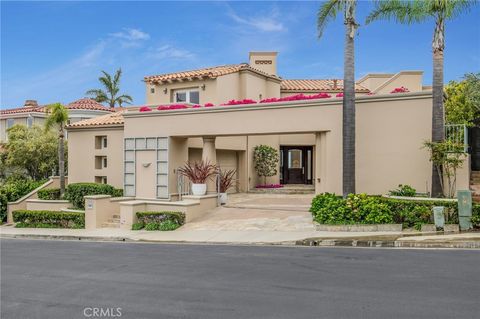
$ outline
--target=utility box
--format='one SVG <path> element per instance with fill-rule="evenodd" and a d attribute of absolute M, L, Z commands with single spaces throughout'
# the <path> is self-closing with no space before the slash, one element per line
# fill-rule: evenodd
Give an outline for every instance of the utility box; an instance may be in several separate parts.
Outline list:
<path fill-rule="evenodd" d="M 461 190 L 457 192 L 458 206 L 458 210 L 460 230 L 467 230 L 472 228 L 471 218 L 472 216 L 472 195 L 471 191 L 467 190 Z"/>
<path fill-rule="evenodd" d="M 443 206 L 434 206 L 433 209 L 434 220 L 436 228 L 444 228 L 445 222 L 445 215 L 444 210 L 445 212 L 445 207 Z"/>

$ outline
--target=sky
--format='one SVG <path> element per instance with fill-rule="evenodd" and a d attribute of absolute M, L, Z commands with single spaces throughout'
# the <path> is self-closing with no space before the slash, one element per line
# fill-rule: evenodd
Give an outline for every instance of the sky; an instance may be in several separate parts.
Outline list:
<path fill-rule="evenodd" d="M 219 2 L 180 2 L 72 1 L 54 2 L 1 1 L 1 72 L 0 108 L 21 107 L 26 99 L 35 99 L 42 105 L 56 102 L 69 103 L 85 96 L 87 90 L 99 87 L 98 78 L 102 69 L 110 73 L 121 67 L 123 71 L 121 91 L 133 96 L 135 106 L 145 103 L 145 87 L 142 81 L 144 76 L 226 64 L 248 62 L 248 51 L 278 51 L 278 72 L 281 77 L 289 79 L 314 78 L 342 78 L 344 29 L 341 15 L 326 28 L 321 39 L 317 38 L 316 15 L 321 1 L 298 2 Z M 434 25 L 432 19 L 421 24 L 402 25 L 386 21 L 365 25 L 365 18 L 374 6 L 370 1 L 360 1 L 356 17 L 360 25 L 355 45 L 356 79 L 366 74 L 382 72 L 393 73 L 403 70 L 424 70 L 424 84 L 432 83 L 432 65 L 431 42 Z M 448 21 L 446 26 L 445 81 L 458 80 L 467 72 L 480 72 L 480 4 L 456 20 Z"/>

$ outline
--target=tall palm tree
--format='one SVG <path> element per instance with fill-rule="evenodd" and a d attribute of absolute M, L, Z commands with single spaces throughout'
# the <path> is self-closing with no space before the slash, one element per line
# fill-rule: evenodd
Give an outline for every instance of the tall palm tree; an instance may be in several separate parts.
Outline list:
<path fill-rule="evenodd" d="M 334 20 L 339 12 L 344 12 L 345 36 L 344 59 L 344 85 L 343 108 L 343 196 L 345 197 L 351 193 L 355 193 L 355 83 L 354 50 L 354 41 L 356 30 L 359 26 L 356 22 L 355 15 L 357 0 L 328 0 L 320 8 L 318 12 L 317 21 L 318 35 L 321 37 L 326 26 L 330 20 Z"/>
<path fill-rule="evenodd" d="M 113 77 L 105 71 L 101 71 L 103 74 L 103 76 L 99 77 L 99 82 L 103 85 L 104 89 L 92 89 L 87 91 L 86 94 L 93 96 L 96 101 L 100 103 L 107 103 L 113 109 L 117 104 L 120 108 L 124 104 L 130 104 L 133 100 L 131 96 L 126 94 L 118 95 L 121 87 L 119 87 L 122 70 L 118 69 Z"/>
<path fill-rule="evenodd" d="M 65 191 L 65 175 L 64 140 L 65 134 L 64 130 L 68 120 L 68 111 L 63 105 L 59 103 L 55 103 L 47 106 L 47 110 L 48 116 L 46 120 L 45 125 L 46 129 L 57 128 L 58 130 L 58 159 L 59 165 L 60 187 L 60 196 L 62 197 Z"/>
<path fill-rule="evenodd" d="M 443 94 L 443 86 L 445 35 L 445 24 L 447 20 L 451 20 L 467 10 L 476 1 L 466 0 L 384 0 L 376 2 L 376 7 L 367 18 L 366 24 L 381 19 L 394 20 L 400 23 L 411 24 L 433 19 L 435 24 L 432 43 L 433 55 L 433 89 L 432 130 L 432 142 L 439 142 L 444 140 L 444 117 Z M 433 164 L 432 166 L 432 196 L 436 197 L 442 195 L 441 180 L 442 176 L 438 174 Z"/>

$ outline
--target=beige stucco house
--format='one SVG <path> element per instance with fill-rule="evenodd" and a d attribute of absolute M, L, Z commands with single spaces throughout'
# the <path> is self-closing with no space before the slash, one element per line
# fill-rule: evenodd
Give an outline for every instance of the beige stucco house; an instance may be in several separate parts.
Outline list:
<path fill-rule="evenodd" d="M 261 182 L 255 172 L 252 155 L 254 147 L 261 144 L 271 145 L 280 152 L 278 175 L 269 178 L 268 183 L 312 185 L 315 192 L 330 192 L 340 194 L 342 190 L 342 99 L 343 81 L 338 79 L 299 79 L 293 80 L 283 79 L 277 75 L 277 54 L 273 52 L 251 52 L 249 63 L 213 67 L 196 70 L 145 77 L 146 103 L 144 107 L 130 107 L 118 112 L 70 124 L 68 128 L 69 136 L 69 182 L 105 182 L 124 189 L 125 195 L 143 199 L 175 200 L 178 196 L 177 169 L 187 161 L 207 159 L 216 163 L 223 169 L 236 168 L 238 181 L 236 191 L 249 191 Z M 431 177 L 431 164 L 426 150 L 422 148 L 423 142 L 431 138 L 432 95 L 430 88 L 422 85 L 422 71 L 402 71 L 395 74 L 370 74 L 357 81 L 356 91 L 357 137 L 356 168 L 356 191 L 380 195 L 401 184 L 409 184 L 423 192 L 429 192 Z M 221 105 L 229 101 L 248 99 L 259 101 L 271 98 L 280 98 L 301 94 L 307 95 L 326 93 L 322 98 L 285 100 L 235 105 Z M 457 182 L 458 187 L 468 187 L 468 172 L 461 172 Z M 185 108 L 167 108 L 172 105 L 183 104 Z M 399 93 L 390 93 L 402 87 Z M 149 106 L 150 111 L 145 111 L 145 106 Z M 161 104 L 162 110 L 155 109 Z"/>
<path fill-rule="evenodd" d="M 36 100 L 27 100 L 22 107 L 0 110 L 0 143 L 7 141 L 7 130 L 14 125 L 19 124 L 25 125 L 29 127 L 33 125 L 44 125 L 45 120 L 48 115 L 46 112 L 46 105 L 39 105 Z M 115 112 L 111 109 L 106 107 L 92 99 L 88 98 L 81 98 L 64 106 L 68 109 L 69 117 L 69 123 L 73 123 L 87 119 Z"/>

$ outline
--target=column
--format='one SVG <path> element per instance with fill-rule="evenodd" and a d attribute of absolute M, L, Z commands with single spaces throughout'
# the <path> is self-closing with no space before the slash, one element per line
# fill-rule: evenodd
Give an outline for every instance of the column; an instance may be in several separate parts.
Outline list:
<path fill-rule="evenodd" d="M 216 156 L 215 137 L 203 137 L 203 141 L 202 160 L 211 164 L 212 164 L 216 165 L 217 163 Z M 207 181 L 207 193 L 215 193 L 217 192 L 216 187 L 216 183 L 215 176 L 211 178 L 213 179 Z"/>

